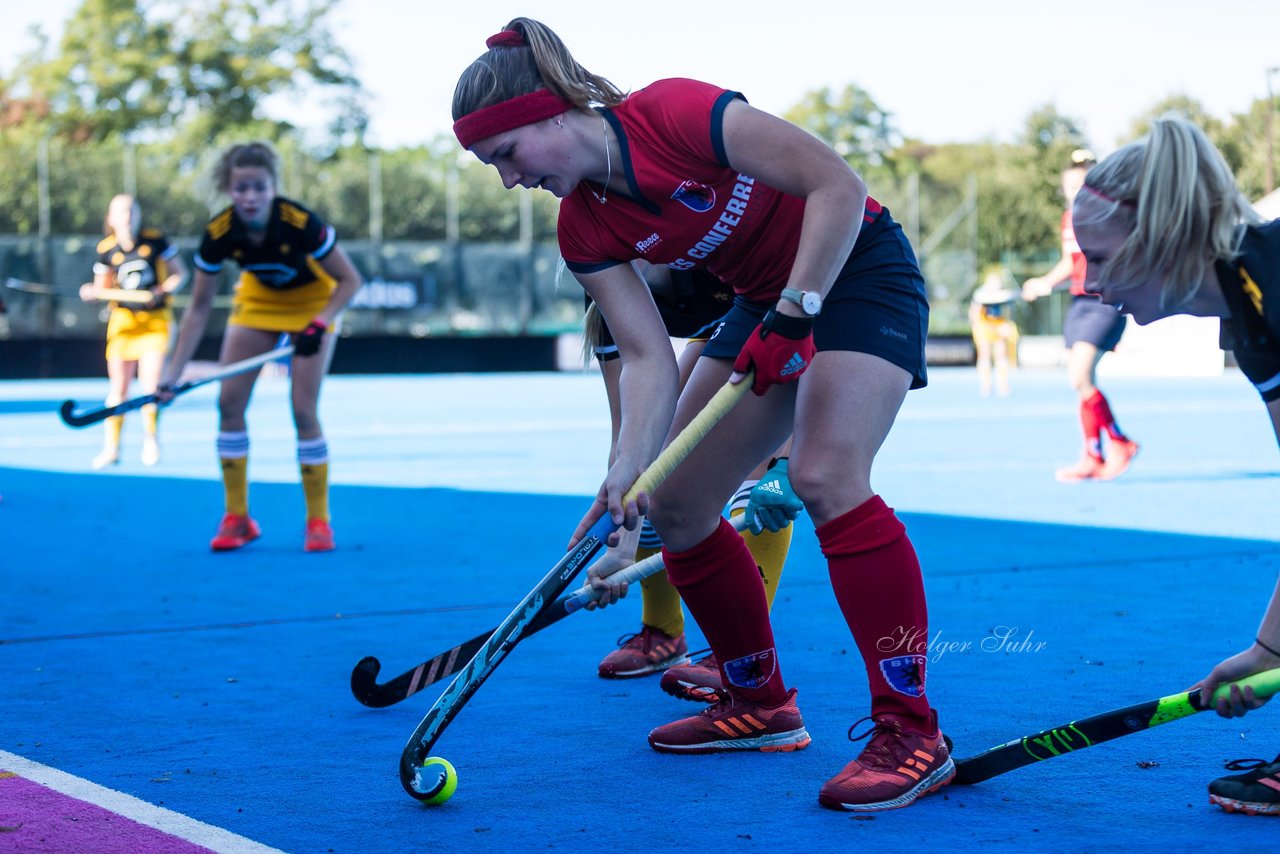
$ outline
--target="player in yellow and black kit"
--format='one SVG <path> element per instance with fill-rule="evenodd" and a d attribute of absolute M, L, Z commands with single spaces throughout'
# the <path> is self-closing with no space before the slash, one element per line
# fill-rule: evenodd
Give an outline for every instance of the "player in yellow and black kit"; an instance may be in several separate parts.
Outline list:
<path fill-rule="evenodd" d="M 111 308 L 108 322 L 106 353 L 109 383 L 106 405 L 115 405 L 127 399 L 129 383 L 135 371 L 144 394 L 156 391 L 171 338 L 172 314 L 166 299 L 179 288 L 187 273 L 176 246 L 169 243 L 162 230 L 141 227 L 141 208 L 133 196 L 121 194 L 111 200 L 104 223 L 105 238 L 98 243 L 93 282 L 80 287 L 80 297 L 86 301 L 109 300 Z M 123 415 L 106 418 L 103 450 L 92 461 L 94 469 L 118 463 Z M 144 436 L 141 458 L 144 465 L 155 465 L 159 459 L 157 406 L 143 406 Z M 137 293 L 141 301 L 109 299 L 118 290 Z"/>
<path fill-rule="evenodd" d="M 183 317 L 174 353 L 163 377 L 162 391 L 176 383 L 204 333 L 219 273 L 228 259 L 241 271 L 221 348 L 220 363 L 226 365 L 271 351 L 282 333 L 291 333 L 296 355 L 292 367 L 292 409 L 297 432 L 297 450 L 306 504 L 305 550 L 326 551 L 335 548 L 328 507 L 328 450 L 318 417 L 318 401 L 321 384 L 333 354 L 333 334 L 342 311 L 361 285 L 361 278 L 337 240 L 333 228 L 300 204 L 278 195 L 278 157 L 269 145 L 257 142 L 232 146 L 220 159 L 215 172 L 216 186 L 231 197 L 232 204 L 209 221 L 196 257 L 192 304 Z M 249 516 L 247 468 L 249 445 L 245 413 L 258 372 L 250 372 L 222 380 L 219 401 L 220 426 L 217 444 L 225 490 L 226 510 L 210 548 L 218 552 L 238 548 L 261 535 L 257 523 Z"/>
<path fill-rule="evenodd" d="M 663 671 L 661 689 L 679 698 L 714 703 L 725 693 L 715 655 L 689 660 L 680 595 L 663 572 L 642 580 L 642 627 L 636 634 L 624 636 L 618 647 L 599 662 L 598 673 L 603 678 L 630 678 Z M 708 340 L 718 333 L 721 319 L 734 304 L 734 290 L 704 270 L 680 271 L 635 260 L 650 290 L 669 336 L 687 341 L 679 359 L 681 385 L 687 379 Z M 764 460 L 739 488 L 730 506 L 731 517 L 748 512 L 758 520 L 744 537 L 759 570 L 770 608 L 773 602 L 793 535 L 789 523 L 803 507 L 791 488 L 787 474 L 789 441 L 772 460 Z M 621 422 L 619 391 L 622 368 L 618 349 L 607 326 L 589 298 L 583 338 L 588 357 L 593 354 L 602 369 L 613 424 L 611 462 Z M 639 531 L 637 544 L 625 539 L 621 548 L 613 549 L 591 569 L 595 573 L 658 553 L 663 544 L 647 519 Z"/>

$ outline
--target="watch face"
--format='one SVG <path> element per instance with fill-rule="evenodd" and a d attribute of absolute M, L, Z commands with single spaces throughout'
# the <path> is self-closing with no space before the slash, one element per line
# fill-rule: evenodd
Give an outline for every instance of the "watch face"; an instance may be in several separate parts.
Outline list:
<path fill-rule="evenodd" d="M 816 292 L 810 291 L 805 291 L 802 296 L 801 306 L 804 312 L 809 315 L 816 315 L 820 312 L 822 305 L 822 300 L 820 295 Z"/>

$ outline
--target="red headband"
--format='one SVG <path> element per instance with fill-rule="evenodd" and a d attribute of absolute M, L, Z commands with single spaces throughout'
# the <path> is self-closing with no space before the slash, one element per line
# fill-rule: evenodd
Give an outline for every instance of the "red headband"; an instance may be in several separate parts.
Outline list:
<path fill-rule="evenodd" d="M 476 142 L 494 135 L 559 115 L 574 108 L 574 104 L 547 89 L 543 88 L 486 107 L 461 118 L 454 123 L 453 128 L 455 135 L 463 148 L 468 149 Z"/>
<path fill-rule="evenodd" d="M 574 104 L 546 88 L 542 88 L 483 108 L 461 118 L 454 123 L 453 130 L 463 148 L 468 149 L 476 142 L 494 135 L 559 115 L 574 108 Z M 503 30 L 486 40 L 486 47 L 525 47 L 526 43 L 519 32 L 512 30 Z"/>
<path fill-rule="evenodd" d="M 1086 190 L 1107 202 L 1132 209 L 1138 208 L 1136 202 L 1116 199 L 1087 184 L 1083 184 L 1082 189 Z"/>

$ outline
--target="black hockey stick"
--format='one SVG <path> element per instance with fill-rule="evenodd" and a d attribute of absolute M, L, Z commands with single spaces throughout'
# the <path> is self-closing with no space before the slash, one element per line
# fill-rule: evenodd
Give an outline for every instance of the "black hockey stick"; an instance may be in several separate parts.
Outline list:
<path fill-rule="evenodd" d="M 1010 771 L 1189 716 L 1205 710 L 1200 704 L 1200 690 L 1196 689 L 1116 709 L 1019 738 L 958 762 L 954 784 L 976 784 Z M 1280 692 L 1280 669 L 1274 669 L 1242 679 L 1236 685 L 1253 687 L 1257 697 L 1269 697 Z M 1214 692 L 1215 699 L 1227 696 L 1231 686 L 1225 683 Z"/>
<path fill-rule="evenodd" d="M 109 417 L 126 413 L 158 401 L 157 393 L 149 393 L 109 406 L 98 407 L 76 412 L 76 403 L 72 400 L 63 401 L 59 409 L 60 416 L 66 425 L 77 429 L 99 422 Z M 199 379 L 179 383 L 172 390 L 175 397 L 203 385 L 256 369 L 269 362 L 292 355 L 294 349 L 291 344 L 244 360 L 227 365 L 214 373 Z"/>
<path fill-rule="evenodd" d="M 423 767 L 432 747 L 448 726 L 511 650 L 527 635 L 529 627 L 551 606 L 577 573 L 603 545 L 606 538 L 616 527 L 606 512 L 573 548 L 568 552 L 499 625 L 488 640 L 443 692 L 424 717 L 403 749 L 399 762 L 399 776 L 403 789 L 413 798 L 427 803 L 441 793 L 449 780 L 443 775 L 434 775 Z M 752 371 L 737 384 L 726 383 L 691 422 L 644 472 L 624 497 L 628 501 L 641 492 L 652 493 L 672 471 L 732 408 L 751 386 L 754 377 Z"/>
<path fill-rule="evenodd" d="M 378 684 L 376 679 L 381 670 L 381 662 L 374 656 L 365 657 L 356 664 L 351 674 L 351 690 L 358 702 L 372 708 L 384 708 L 395 704 L 460 671 L 495 633 L 496 629 L 479 635 L 439 654 L 385 683 Z M 526 628 L 525 636 L 534 634 L 558 622 L 599 597 L 599 593 L 588 585 L 559 598 Z M 660 555 L 656 554 L 636 563 L 618 573 L 619 579 L 634 583 L 664 570 Z M 747 516 L 742 514 L 730 520 L 740 532 L 747 526 Z"/>

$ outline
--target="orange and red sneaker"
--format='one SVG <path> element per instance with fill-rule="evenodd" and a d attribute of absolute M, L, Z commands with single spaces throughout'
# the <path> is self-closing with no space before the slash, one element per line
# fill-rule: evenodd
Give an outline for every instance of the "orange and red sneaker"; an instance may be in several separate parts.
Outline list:
<path fill-rule="evenodd" d="M 1209 783 L 1210 802 L 1218 805 L 1228 812 L 1238 811 L 1250 816 L 1261 815 L 1280 816 L 1280 755 L 1273 760 L 1253 759 L 1234 760 L 1226 764 L 1226 770 L 1246 772 L 1241 774 L 1222 777 Z"/>
<path fill-rule="evenodd" d="M 260 529 L 256 522 L 246 515 L 226 513 L 220 522 L 217 532 L 209 544 L 213 551 L 227 551 L 240 548 L 261 535 Z"/>
<path fill-rule="evenodd" d="M 687 660 L 687 644 L 684 634 L 674 637 L 645 624 L 639 633 L 623 636 L 619 641 L 619 648 L 606 656 L 597 667 L 600 678 L 632 678 L 662 671 Z"/>
<path fill-rule="evenodd" d="M 853 811 L 880 811 L 908 806 L 920 797 L 949 783 L 955 777 L 955 766 L 943 735 L 936 725 L 936 713 L 933 718 L 935 733 L 931 736 L 906 728 L 904 719 L 888 713 L 872 718 L 863 718 L 850 727 L 850 739 L 856 741 L 870 736 L 870 740 L 859 756 L 821 787 L 817 801 L 824 807 Z M 873 729 L 856 737 L 852 735 L 854 728 L 866 720 L 874 721 Z"/>
<path fill-rule="evenodd" d="M 335 546 L 334 536 L 330 523 L 323 519 L 309 519 L 306 523 L 304 550 L 308 552 L 322 552 L 334 550 Z"/>
<path fill-rule="evenodd" d="M 694 661 L 690 661 L 676 665 L 666 670 L 661 679 L 660 686 L 664 692 L 680 699 L 710 703 L 717 703 L 726 696 L 725 688 L 716 657 L 713 653 Z"/>
<path fill-rule="evenodd" d="M 1128 470 L 1129 466 L 1140 450 L 1139 444 L 1127 439 L 1112 440 L 1108 448 L 1108 457 L 1098 478 L 1102 480 L 1110 480 L 1118 477 Z"/>
<path fill-rule="evenodd" d="M 1061 468 L 1055 472 L 1055 477 L 1059 482 L 1068 483 L 1100 478 L 1105 470 L 1106 465 L 1101 458 L 1085 453 L 1079 462 L 1072 466 Z"/>
<path fill-rule="evenodd" d="M 649 744 L 658 752 L 694 754 L 743 750 L 753 750 L 765 752 L 789 752 L 806 748 L 811 740 L 805 728 L 796 703 L 796 689 L 792 688 L 780 705 L 770 708 L 726 692 L 725 698 L 696 715 L 678 720 L 655 729 L 649 735 Z"/>

